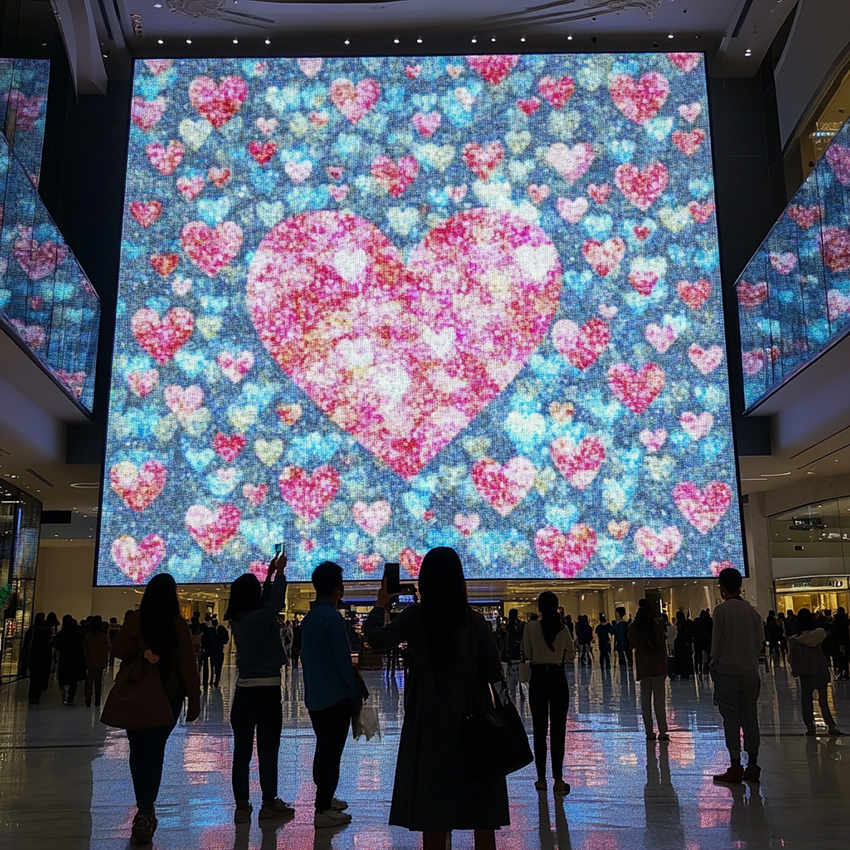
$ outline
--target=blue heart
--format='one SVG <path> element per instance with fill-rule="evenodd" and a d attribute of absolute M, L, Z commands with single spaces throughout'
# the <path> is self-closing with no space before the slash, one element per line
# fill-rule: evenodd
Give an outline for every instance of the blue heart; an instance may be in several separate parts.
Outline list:
<path fill-rule="evenodd" d="M 184 456 L 187 462 L 196 473 L 202 472 L 216 457 L 214 450 L 210 448 L 198 449 L 190 445 L 186 445 L 183 449 Z"/>
<path fill-rule="evenodd" d="M 204 199 L 199 201 L 197 205 L 201 219 L 211 226 L 215 226 L 223 221 L 230 210 L 231 203 L 229 198 L 225 197 L 216 200 Z"/>

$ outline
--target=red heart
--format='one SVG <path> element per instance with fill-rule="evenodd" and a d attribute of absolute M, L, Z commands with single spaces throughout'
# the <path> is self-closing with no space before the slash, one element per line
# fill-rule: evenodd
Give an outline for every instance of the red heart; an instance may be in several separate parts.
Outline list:
<path fill-rule="evenodd" d="M 150 534 L 140 541 L 129 535 L 122 535 L 113 541 L 110 550 L 113 560 L 120 571 L 135 584 L 145 583 L 164 557 L 166 550 L 165 543 L 158 535 Z"/>
<path fill-rule="evenodd" d="M 601 185 L 593 184 L 588 185 L 587 190 L 588 195 L 593 199 L 596 204 L 603 205 L 608 201 L 612 190 L 611 185 L 606 183 Z"/>
<path fill-rule="evenodd" d="M 149 131 L 158 124 L 163 115 L 167 105 L 166 99 L 161 96 L 156 97 L 152 102 L 138 96 L 132 97 L 131 114 L 131 118 L 132 122 L 145 131 Z"/>
<path fill-rule="evenodd" d="M 131 391 L 140 398 L 146 398 L 155 388 L 159 382 L 159 374 L 157 370 L 153 369 L 144 372 L 134 371 L 129 373 L 127 377 L 128 385 Z"/>
<path fill-rule="evenodd" d="M 157 459 L 151 459 L 142 463 L 140 467 L 129 461 L 124 461 L 114 464 L 110 471 L 110 479 L 111 487 L 125 503 L 129 507 L 138 512 L 144 511 L 162 492 L 165 485 L 167 473 L 165 465 Z"/>
<path fill-rule="evenodd" d="M 658 280 L 658 276 L 655 272 L 632 269 L 627 277 L 630 284 L 639 294 L 646 296 L 651 295 L 653 289 Z"/>
<path fill-rule="evenodd" d="M 593 318 L 580 327 L 570 320 L 560 320 L 553 325 L 552 334 L 553 342 L 558 352 L 577 368 L 582 371 L 594 363 L 610 342 L 610 328 L 603 320 Z"/>
<path fill-rule="evenodd" d="M 529 117 L 535 113 L 542 102 L 537 97 L 532 97 L 527 99 L 518 99 L 516 102 L 517 106 L 525 115 Z"/>
<path fill-rule="evenodd" d="M 606 452 L 602 440 L 595 436 L 587 436 L 576 446 L 570 438 L 560 437 L 554 440 L 550 445 L 550 455 L 556 467 L 576 489 L 583 491 L 593 482 L 606 458 Z"/>
<path fill-rule="evenodd" d="M 749 376 L 753 376 L 763 369 L 765 364 L 766 356 L 762 350 L 742 351 L 742 367 L 745 374 Z"/>
<path fill-rule="evenodd" d="M 264 501 L 268 494 L 269 486 L 264 483 L 257 485 L 247 483 L 243 485 L 242 493 L 245 499 L 255 506 L 261 505 Z"/>
<path fill-rule="evenodd" d="M 824 227 L 819 237 L 821 252 L 825 263 L 833 272 L 838 273 L 850 270 L 850 231 L 835 227 Z M 740 293 L 740 283 L 738 289 Z"/>
<path fill-rule="evenodd" d="M 694 365 L 701 373 L 705 375 L 709 374 L 719 366 L 723 358 L 723 349 L 719 346 L 712 346 L 707 349 L 704 349 L 694 343 L 689 346 L 688 353 L 688 357 Z"/>
<path fill-rule="evenodd" d="M 436 111 L 426 113 L 416 112 L 412 119 L 412 123 L 417 131 L 425 138 L 430 138 L 439 128 L 442 122 L 442 114 Z"/>
<path fill-rule="evenodd" d="M 330 99 L 333 104 L 352 124 L 356 125 L 376 104 L 380 95 L 380 85 L 373 79 L 367 78 L 354 85 L 349 79 L 337 79 L 332 82 L 330 88 Z"/>
<path fill-rule="evenodd" d="M 413 66 L 405 66 L 404 72 L 407 77 L 412 80 L 417 79 L 421 71 L 421 65 L 417 65 Z"/>
<path fill-rule="evenodd" d="M 585 524 L 577 524 L 570 529 L 569 534 L 565 535 L 552 526 L 546 526 L 538 531 L 535 536 L 535 550 L 542 563 L 559 576 L 565 578 L 572 578 L 580 571 L 585 568 L 596 551 L 597 545 L 597 536 L 594 530 Z"/>
<path fill-rule="evenodd" d="M 298 466 L 286 466 L 279 477 L 279 487 L 281 496 L 297 516 L 308 522 L 314 521 L 334 499 L 340 487 L 340 478 L 337 470 L 330 466 L 324 465 L 315 468 L 309 475 L 304 469 Z"/>
<path fill-rule="evenodd" d="M 718 481 L 713 481 L 701 488 L 693 482 L 680 482 L 674 487 L 673 498 L 676 505 L 687 521 L 703 535 L 712 529 L 723 517 L 731 506 L 732 492 L 728 485 Z"/>
<path fill-rule="evenodd" d="M 374 553 L 368 556 L 361 553 L 356 554 L 356 562 L 359 569 L 366 573 L 371 573 L 375 571 L 382 561 L 380 553 Z"/>
<path fill-rule="evenodd" d="M 277 145 L 272 141 L 261 142 L 254 140 L 248 144 L 248 151 L 258 164 L 264 165 L 270 161 L 274 156 L 277 150 Z"/>
<path fill-rule="evenodd" d="M 466 61 L 485 81 L 492 85 L 498 85 L 506 79 L 520 59 L 520 55 L 480 55 L 478 56 L 467 56 Z"/>
<path fill-rule="evenodd" d="M 243 236 L 241 228 L 233 222 L 223 222 L 213 229 L 203 222 L 195 221 L 185 225 L 181 232 L 181 242 L 183 249 L 195 265 L 209 277 L 213 277 L 231 262 L 236 256 L 241 248 Z"/>
<path fill-rule="evenodd" d="M 208 170 L 208 175 L 210 179 L 217 188 L 222 188 L 227 183 L 231 176 L 231 171 L 227 168 L 210 167 Z"/>
<path fill-rule="evenodd" d="M 702 306 L 711 294 L 711 282 L 705 279 L 701 279 L 694 282 L 690 282 L 686 280 L 681 280 L 676 283 L 677 292 L 680 298 L 686 305 L 692 309 L 697 309 Z"/>
<path fill-rule="evenodd" d="M 678 552 L 682 543 L 682 535 L 675 526 L 668 526 L 657 532 L 647 526 L 643 526 L 636 531 L 634 537 L 634 544 L 640 554 L 656 569 L 664 569 Z"/>
<path fill-rule="evenodd" d="M 667 186 L 669 176 L 667 168 L 660 162 L 653 162 L 641 170 L 636 165 L 629 163 L 618 166 L 615 172 L 615 183 L 618 189 L 630 203 L 642 211 L 646 211 L 658 198 Z"/>
<path fill-rule="evenodd" d="M 638 225 L 633 227 L 633 232 L 636 238 L 641 242 L 648 238 L 651 234 L 651 228 L 647 226 L 642 225 Z"/>
<path fill-rule="evenodd" d="M 558 80 L 546 74 L 538 83 L 538 91 L 550 104 L 554 109 L 562 109 L 574 94 L 575 87 L 573 78 L 569 76 L 565 76 Z"/>
<path fill-rule="evenodd" d="M 761 281 L 754 284 L 741 280 L 736 287 L 738 301 L 741 306 L 746 309 L 755 309 L 764 301 L 768 294 L 768 286 L 765 281 Z"/>
<path fill-rule="evenodd" d="M 468 143 L 464 148 L 462 158 L 471 171 L 483 181 L 487 181 L 492 174 L 502 161 L 504 150 L 500 142 L 491 142 L 485 147 L 478 143 Z"/>
<path fill-rule="evenodd" d="M 620 363 L 610 367 L 608 375 L 609 385 L 616 398 L 625 406 L 635 414 L 641 414 L 646 410 L 663 389 L 665 384 L 665 374 L 663 369 L 655 364 L 646 364 L 636 372 L 631 366 L 625 363 Z"/>
<path fill-rule="evenodd" d="M 337 423 L 402 477 L 411 478 L 475 418 L 511 382 L 543 338 L 559 302 L 563 271 L 555 248 L 541 228 L 509 212 L 477 208 L 461 212 L 432 229 L 404 263 L 400 252 L 373 224 L 350 213 L 325 211 L 305 213 L 278 223 L 260 243 L 249 270 L 247 298 L 252 320 L 265 347 L 283 370 Z M 499 289 L 491 288 L 490 270 L 500 269 Z M 333 345 L 328 342 L 333 322 Z"/>
<path fill-rule="evenodd" d="M 417 176 L 419 168 L 416 158 L 412 155 L 404 156 L 396 162 L 388 157 L 382 155 L 375 158 L 371 166 L 371 174 L 384 188 L 392 197 L 400 197 Z"/>
<path fill-rule="evenodd" d="M 160 217 L 162 210 L 162 204 L 158 201 L 152 201 L 145 203 L 138 201 L 133 201 L 130 205 L 130 211 L 135 220 L 143 227 L 148 228 Z"/>
<path fill-rule="evenodd" d="M 172 254 L 164 255 L 158 254 L 151 255 L 150 262 L 152 268 L 164 277 L 168 276 L 174 271 L 178 264 L 178 254 Z"/>
<path fill-rule="evenodd" d="M 420 555 L 413 548 L 407 547 L 400 552 L 399 559 L 400 564 L 413 579 L 418 577 L 425 554 Z"/>
<path fill-rule="evenodd" d="M 471 479 L 478 493 L 503 517 L 508 516 L 516 506 L 529 492 L 537 477 L 537 471 L 533 463 L 526 457 L 517 456 L 502 465 L 492 458 L 485 458 L 476 462 L 471 469 Z"/>
<path fill-rule="evenodd" d="M 19 227 L 19 237 L 13 245 L 12 254 L 18 264 L 30 280 L 38 280 L 55 273 L 58 265 L 68 256 L 68 249 L 63 245 L 52 240 L 46 240 L 40 244 L 32 238 L 32 229 L 27 227 Z"/>
<path fill-rule="evenodd" d="M 202 176 L 196 175 L 190 178 L 181 177 L 176 180 L 177 189 L 186 200 L 191 201 L 204 189 L 204 181 Z"/>
<path fill-rule="evenodd" d="M 209 77 L 201 76 L 192 80 L 188 90 L 190 103 L 214 128 L 219 129 L 232 119 L 238 112 L 248 93 L 247 83 L 241 77 L 229 76 L 222 78 L 219 84 Z"/>
<path fill-rule="evenodd" d="M 799 205 L 790 205 L 787 211 L 787 215 L 800 226 L 803 230 L 807 230 L 819 221 L 821 213 L 821 208 L 817 205 L 806 207 Z"/>
<path fill-rule="evenodd" d="M 705 132 L 698 128 L 688 132 L 676 130 L 672 134 L 672 140 L 676 147 L 685 155 L 689 157 L 696 153 L 705 138 Z"/>
<path fill-rule="evenodd" d="M 232 463 L 244 448 L 246 444 L 246 440 L 244 436 L 240 434 L 228 435 L 219 432 L 214 435 L 212 444 L 214 449 L 225 462 Z"/>
<path fill-rule="evenodd" d="M 616 272 L 625 254 L 626 245 L 623 239 L 615 237 L 607 240 L 603 243 L 594 239 L 586 240 L 583 245 L 582 250 L 583 257 L 598 275 L 605 277 L 611 273 Z"/>
<path fill-rule="evenodd" d="M 154 75 L 158 76 L 168 70 L 173 64 L 174 59 L 150 59 L 145 60 L 145 64 Z"/>
<path fill-rule="evenodd" d="M 657 72 L 649 72 L 637 80 L 626 74 L 614 75 L 609 84 L 609 91 L 613 102 L 624 116 L 638 125 L 642 125 L 657 115 L 669 96 L 670 88 L 667 78 Z"/>
<path fill-rule="evenodd" d="M 202 505 L 193 505 L 187 511 L 185 518 L 186 527 L 192 537 L 202 550 L 209 554 L 218 554 L 238 531 L 241 520 L 241 513 L 237 507 L 231 504 L 225 504 L 216 508 L 214 512 Z"/>
<path fill-rule="evenodd" d="M 181 142 L 172 139 L 165 148 L 160 142 L 150 143 L 146 148 L 146 153 L 150 162 L 159 173 L 165 176 L 171 175 L 181 163 L 184 156 L 184 148 Z"/>
<path fill-rule="evenodd" d="M 701 224 L 707 222 L 711 217 L 715 209 L 715 205 L 713 201 L 707 201 L 702 204 L 696 201 L 692 201 L 688 203 L 687 207 L 692 217 L 696 222 Z"/>
<path fill-rule="evenodd" d="M 696 53 L 689 53 L 679 52 L 677 53 L 666 53 L 667 58 L 683 72 L 687 73 L 693 70 L 699 65 L 700 59 L 700 54 Z"/>
<path fill-rule="evenodd" d="M 151 308 L 143 308 L 135 313 L 131 322 L 132 331 L 139 345 L 160 365 L 167 363 L 188 340 L 194 329 L 193 314 L 184 308 L 177 307 L 170 309 L 161 320 L 158 312 Z"/>

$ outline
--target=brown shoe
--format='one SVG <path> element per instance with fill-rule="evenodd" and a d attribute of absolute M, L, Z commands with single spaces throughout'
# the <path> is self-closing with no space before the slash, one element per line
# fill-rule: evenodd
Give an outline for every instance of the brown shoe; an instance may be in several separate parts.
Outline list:
<path fill-rule="evenodd" d="M 713 781 L 716 782 L 730 784 L 741 784 L 744 777 L 744 770 L 742 766 L 738 765 L 736 766 L 730 766 L 725 773 L 713 776 Z"/>
<path fill-rule="evenodd" d="M 749 782 L 759 782 L 761 769 L 759 765 L 748 765 L 743 774 L 743 779 Z"/>

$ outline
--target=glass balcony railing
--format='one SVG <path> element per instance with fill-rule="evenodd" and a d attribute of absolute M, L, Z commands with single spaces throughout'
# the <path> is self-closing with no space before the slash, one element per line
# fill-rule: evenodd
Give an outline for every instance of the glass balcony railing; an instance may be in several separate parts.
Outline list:
<path fill-rule="evenodd" d="M 850 328 L 850 123 L 845 123 L 735 284 L 740 321 L 745 407 L 750 410 L 784 380 L 840 339 Z"/>
<path fill-rule="evenodd" d="M 98 296 L 65 242 L 33 186 L 31 175 L 13 152 L 5 136 L 0 134 L 0 325 L 18 341 L 56 380 L 73 399 L 88 411 L 92 411 L 100 312 Z"/>

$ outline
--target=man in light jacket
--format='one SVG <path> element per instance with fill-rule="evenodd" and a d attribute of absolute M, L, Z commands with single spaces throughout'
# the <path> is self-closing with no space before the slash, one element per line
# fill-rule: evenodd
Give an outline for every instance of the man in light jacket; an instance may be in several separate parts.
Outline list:
<path fill-rule="evenodd" d="M 741 597 L 742 575 L 737 569 L 727 568 L 719 573 L 719 588 L 723 602 L 715 608 L 711 649 L 710 668 L 715 687 L 714 698 L 723 719 L 726 745 L 730 755 L 730 767 L 722 774 L 713 776 L 715 782 L 739 784 L 743 781 L 759 782 L 760 768 L 757 762 L 760 740 L 757 704 L 760 688 L 758 657 L 764 643 L 764 629 L 759 612 Z M 741 761 L 741 731 L 748 758 L 747 768 L 743 768 Z"/>

